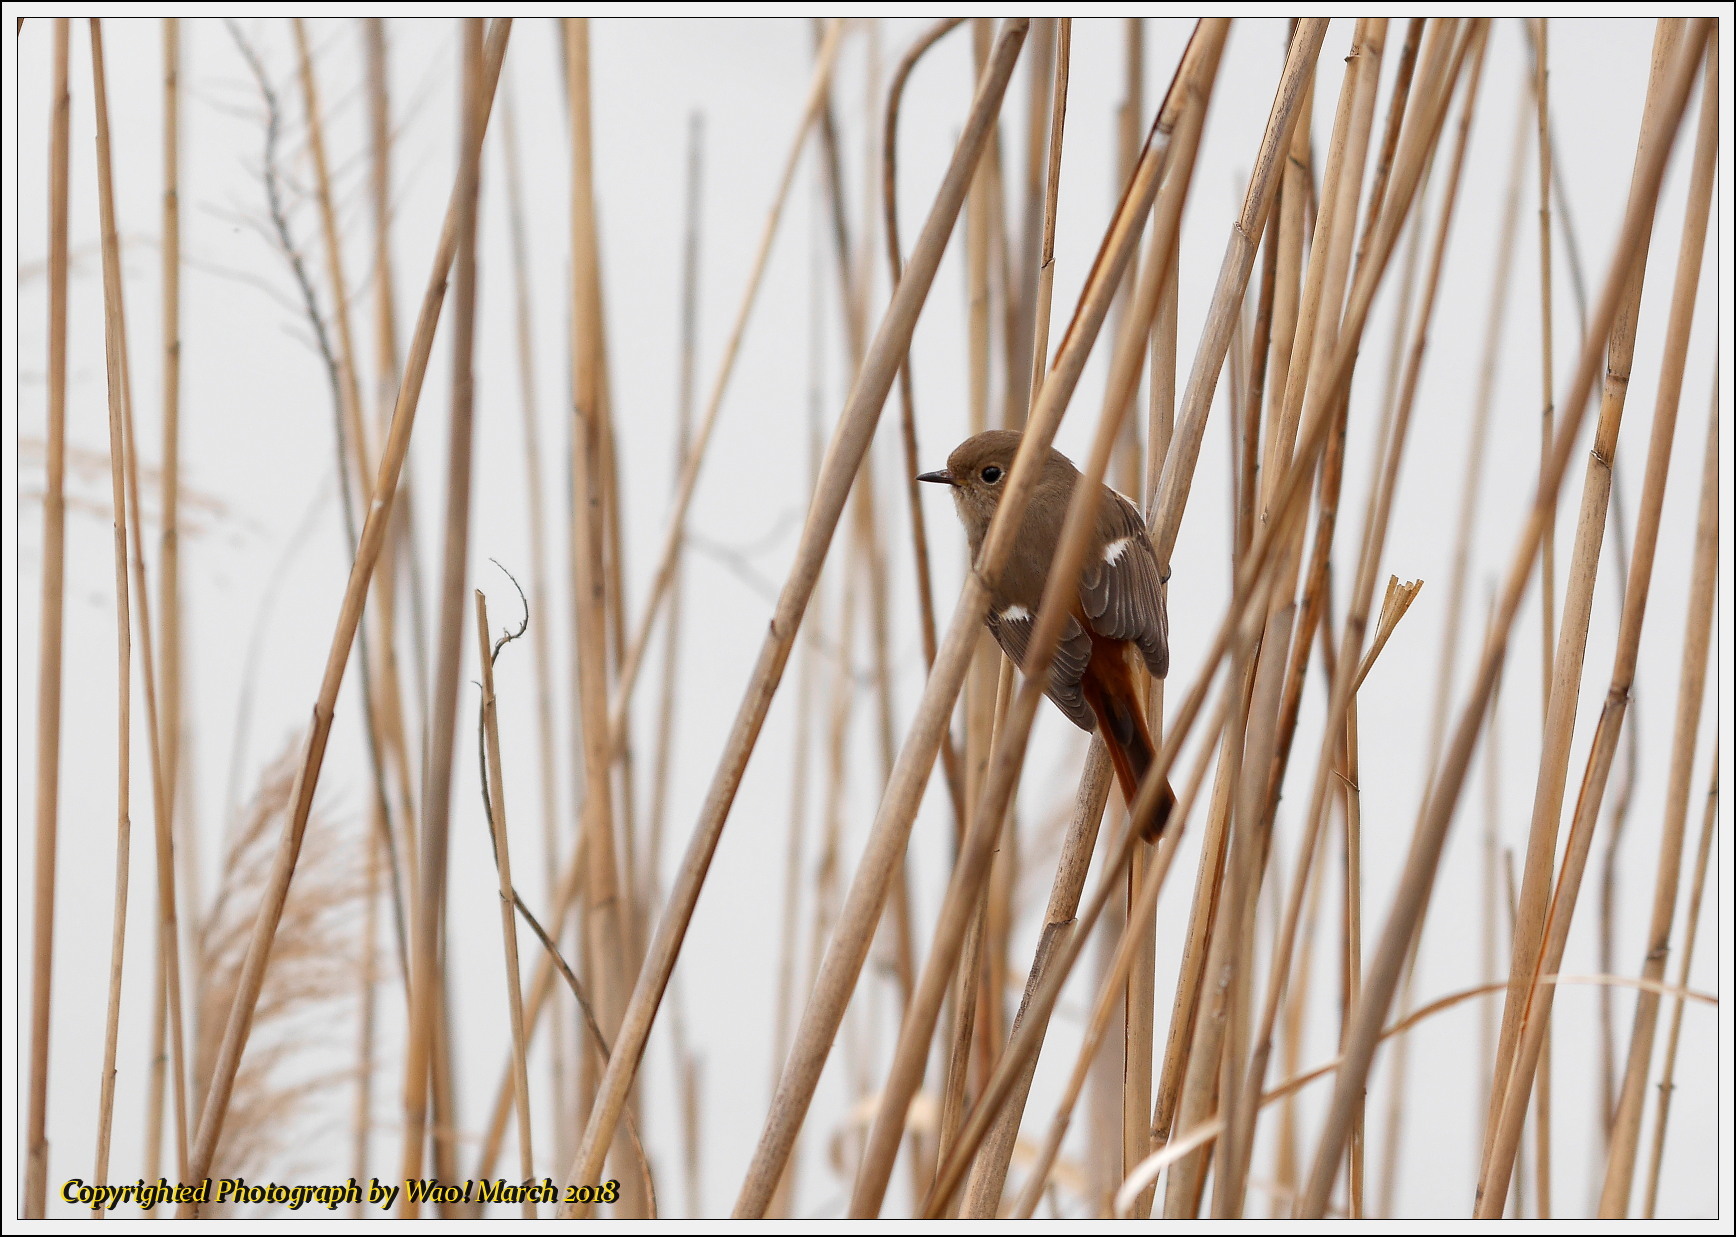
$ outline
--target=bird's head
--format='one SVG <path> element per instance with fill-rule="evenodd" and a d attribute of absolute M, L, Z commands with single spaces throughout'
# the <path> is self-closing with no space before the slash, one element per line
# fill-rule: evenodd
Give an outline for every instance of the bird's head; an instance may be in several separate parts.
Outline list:
<path fill-rule="evenodd" d="M 969 534 L 973 550 L 977 549 L 997 508 L 1022 440 L 1022 433 L 1010 430 L 990 430 L 967 439 L 953 450 L 944 470 L 919 474 L 917 480 L 950 485 L 960 517 Z M 1068 487 L 1076 472 L 1072 464 L 1059 452 L 1051 448 L 1038 486 L 1057 485 Z"/>

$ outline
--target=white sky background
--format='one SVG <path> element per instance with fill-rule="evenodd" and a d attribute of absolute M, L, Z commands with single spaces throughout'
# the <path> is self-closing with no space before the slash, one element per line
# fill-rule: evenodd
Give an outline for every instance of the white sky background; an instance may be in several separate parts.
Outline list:
<path fill-rule="evenodd" d="M 184 21 L 182 478 L 192 795 L 200 834 L 201 895 L 208 897 L 250 637 L 264 613 L 240 775 L 243 792 L 301 728 L 318 684 L 348 565 L 332 483 L 332 418 L 324 379 L 281 256 L 265 239 L 257 90 L 220 22 Z M 663 532 L 670 480 L 677 378 L 681 205 L 688 115 L 706 121 L 699 393 L 708 391 L 810 76 L 806 21 L 600 21 L 593 28 L 596 178 L 632 612 L 636 615 Z M 74 34 L 66 648 L 50 1194 L 69 1176 L 90 1176 L 111 914 L 114 845 L 114 615 L 89 41 L 81 23 Z M 1366 932 L 1371 948 L 1389 907 L 1423 780 L 1455 522 L 1516 109 L 1528 100 L 1529 54 L 1515 22 L 1492 30 L 1484 88 L 1380 577 L 1428 582 L 1360 695 Z M 489 557 L 529 582 L 522 436 L 515 358 L 500 108 L 510 101 L 519 124 L 538 313 L 541 465 L 550 502 L 564 506 L 568 165 L 555 27 L 521 20 L 514 32 L 484 163 L 470 581 L 488 591 L 496 625 L 513 620 L 517 599 Z M 794 719 L 793 660 L 738 796 L 675 976 L 692 1044 L 704 1058 L 703 1210 L 727 1214 L 759 1133 L 773 1081 L 770 1059 Z M 824 320 L 820 414 L 829 428 L 847 390 L 835 292 L 816 309 L 809 287 L 815 245 L 829 246 L 812 148 L 803 163 L 703 474 L 689 525 L 711 542 L 744 553 L 769 590 L 788 568 L 805 506 L 811 319 Z M 1713 394 L 1720 230 L 1705 261 L 1630 726 L 1639 731 L 1639 781 L 1621 855 L 1616 970 L 1638 974 L 1663 812 L 1706 416 Z M 33 769 L 41 546 L 50 26 L 31 21 L 17 42 L 18 706 L 20 772 Z M 1593 300 L 1619 225 L 1641 112 L 1652 29 L 1640 20 L 1551 22 L 1552 107 L 1558 154 Z M 154 570 L 159 459 L 160 42 L 157 22 L 105 22 L 137 433 Z M 507 1042 L 495 886 L 475 780 L 475 633 L 467 634 L 454 776 L 449 945 L 462 1087 L 460 1114 L 468 1136 L 486 1115 Z M 713 553 L 689 555 L 676 774 L 665 871 L 674 871 L 765 631 L 772 601 Z M 456 142 L 455 24 L 445 19 L 391 23 L 399 337 L 408 340 L 452 178 Z M 1535 169 L 1528 170 L 1479 516 L 1459 689 L 1489 596 L 1533 496 L 1540 392 Z M 1180 364 L 1184 378 L 1283 56 L 1284 26 L 1275 18 L 1238 22 L 1231 33 L 1181 235 Z M 1477 1071 L 1479 1003 L 1437 1017 L 1412 1034 L 1399 1213 L 1426 1217 L 1470 1208 L 1484 1084 Z M 1114 199 L 1112 111 L 1123 95 L 1121 25 L 1104 19 L 1075 22 L 1054 291 L 1059 340 Z M 1226 377 L 1205 440 L 1170 588 L 1174 694 L 1187 688 L 1227 599 Z M 154 907 L 143 692 L 135 685 L 132 916 L 123 1015 L 112 1181 L 140 1173 Z M 358 350 L 372 356 L 365 101 L 358 24 L 311 22 L 345 231 Z M 1556 998 L 1554 1192 L 1556 1215 L 1593 1207 L 1600 1177 L 1596 988 L 1563 987 Z M 1712 1087 L 1717 1013 L 1691 1007 L 1685 1025 L 1659 1214 L 1715 1214 L 1719 1088 Z M 968 33 L 943 39 L 910 80 L 899 146 L 901 231 L 914 238 L 960 125 L 971 88 Z M 967 429 L 962 221 L 912 348 L 923 467 L 938 467 Z M 1631 530 L 1639 493 L 1688 176 L 1689 121 L 1673 158 L 1658 213 L 1617 471 Z M 1438 880 L 1415 990 L 1419 1002 L 1479 982 L 1479 760 Z M 1500 707 L 1502 843 L 1522 862 L 1539 737 L 1538 607 L 1534 590 L 1518 619 Z M 525 644 L 506 651 L 497 669 L 519 885 L 543 906 L 536 805 L 533 657 Z M 894 397 L 874 450 L 892 552 L 894 687 L 902 725 L 922 689 Z M 1334 615 L 1342 616 L 1373 450 L 1393 309 L 1377 303 L 1352 404 Z M 1042 822 L 1071 799 L 1084 737 L 1046 707 L 1040 712 L 1020 801 L 1021 846 L 1035 869 L 1054 845 Z M 429 590 L 436 579 L 448 404 L 448 331 L 443 327 L 421 401 L 411 464 Z M 836 1052 L 807 1123 L 796 1214 L 837 1215 L 848 1198 L 825 1146 L 852 1098 Z M 666 1014 L 641 1074 L 665 1214 L 681 1214 L 684 1196 Z M 1571 803 L 1609 675 L 1620 598 L 1608 554 L 1598 583 L 1567 801 Z M 321 784 L 320 810 L 360 821 L 367 770 L 352 662 Z M 287 1136 L 286 1180 L 339 1180 L 351 1173 L 346 1092 Z M 873 699 L 865 690 L 852 725 L 841 880 L 854 871 L 877 802 Z M 862 228 L 866 38 L 848 38 L 835 89 L 854 230 Z M 244 21 L 287 103 L 283 166 L 295 184 L 310 184 L 291 41 L 283 19 Z M 919 949 L 930 933 L 946 880 L 945 793 L 933 783 L 912 846 Z M 1027 1113 L 1026 1135 L 1039 1137 L 1069 1067 L 1090 991 L 1076 982 L 1064 998 Z M 1290 870 L 1318 744 L 1321 700 L 1310 684 L 1279 822 L 1280 872 Z M 1166 1023 L 1198 841 L 1187 841 L 1159 910 L 1159 1035 Z M 874 1050 L 876 1087 L 897 1025 L 890 1019 L 891 975 L 872 958 L 858 994 L 880 1013 L 852 1024 L 839 1045 Z M 964 569 L 950 502 L 924 494 L 943 625 Z M 1555 375 L 1565 388 L 1578 351 L 1577 315 L 1560 233 L 1555 247 Z M 1145 107 L 1154 108 L 1179 56 L 1189 23 L 1145 23 Z M 1337 966 L 1318 955 L 1306 1067 L 1335 1053 Z M 1324 151 L 1352 24 L 1335 21 L 1321 55 L 1315 108 L 1316 149 Z M 1081 459 L 1093 433 L 1108 349 L 1099 347 L 1056 444 Z M 1601 841 L 1562 972 L 1596 972 Z M 1718 697 L 1708 693 L 1689 816 L 1690 865 L 1709 773 Z M 396 1084 L 381 1087 L 374 1173 L 397 1174 Z M 1708 896 L 1690 984 L 1718 988 L 1715 896 Z M 1583 473 L 1581 454 L 1564 482 L 1557 562 L 1564 582 Z M 329 313 L 316 213 L 303 197 L 292 219 Z M 1006 109 L 1008 176 L 1019 174 L 1025 71 L 1015 76 Z M 929 19 L 887 20 L 877 39 L 883 73 Z M 650 768 L 655 674 L 636 696 L 638 770 Z M 538 1110 L 538 1170 L 559 1178 L 549 1108 Z M 1385 1072 L 1377 1066 L 1371 1099 L 1370 1173 L 1381 1137 Z M 1305 1145 L 1311 1147 L 1327 1085 L 1303 1093 Z M 840 571 L 830 568 L 817 605 L 834 634 Z M 1012 950 L 1018 979 L 1034 942 L 1036 908 Z M 19 901 L 18 989 L 29 957 L 28 910 Z M 21 829 L 13 861 L 27 899 L 30 848 Z M 1380 116 L 1404 25 L 1389 30 Z M 557 701 L 566 731 L 567 654 L 557 649 Z M 1027 873 L 1026 900 L 1040 908 L 1049 868 Z M 1623 1057 L 1632 991 L 1613 997 Z M 21 821 L 33 819 L 31 777 L 19 779 Z M 887 1214 L 905 1211 L 901 1167 Z"/>

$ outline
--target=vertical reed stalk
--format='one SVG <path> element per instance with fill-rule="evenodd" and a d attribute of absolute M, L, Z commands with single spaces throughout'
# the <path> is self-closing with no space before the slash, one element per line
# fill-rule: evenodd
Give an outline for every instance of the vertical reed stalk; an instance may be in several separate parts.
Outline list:
<path fill-rule="evenodd" d="M 1296 1213 L 1317 1218 L 1324 1210 L 1354 1110 L 1358 1107 L 1380 1029 L 1437 870 L 1446 835 L 1510 630 L 1539 546 L 1546 509 L 1553 503 L 1576 434 L 1585 417 L 1585 405 L 1603 350 L 1601 345 L 1615 317 L 1633 255 L 1644 233 L 1659 186 L 1669 141 L 1662 141 L 1645 150 L 1615 250 L 1612 272 L 1598 301 L 1567 399 L 1558 406 L 1565 416 L 1546 478 L 1516 546 L 1469 699 L 1453 731 L 1444 760 L 1423 806 L 1398 889 L 1365 976 L 1364 987 L 1335 1083 L 1326 1124 Z M 1697 23 L 1687 41 L 1693 57 L 1679 57 L 1670 74 L 1663 132 L 1671 135 L 1684 107 L 1707 26 Z"/>
<path fill-rule="evenodd" d="M 599 1171 L 690 919 L 729 809 L 787 660 L 843 505 L 900 362 L 962 201 L 973 166 L 986 141 L 989 119 L 998 108 L 1028 23 L 1015 19 L 1003 33 L 931 216 L 867 353 L 826 456 L 806 526 L 763 647 L 668 902 L 654 934 L 569 1178 L 589 1181 Z M 763 1210 L 782 1171 L 786 1142 L 776 1164 L 756 1177 L 757 1212 Z M 892 778 L 893 795 L 905 770 L 908 746 Z M 903 849 L 902 842 L 888 857 L 887 876 Z M 931 745 L 920 772 L 924 777 L 934 758 Z M 798 1122 L 787 1127 L 791 1142 Z"/>
<path fill-rule="evenodd" d="M 1717 818 L 1718 790 L 1718 755 L 1715 747 L 1711 759 L 1712 775 L 1707 795 L 1685 923 L 1685 938 L 1678 971 L 1677 987 L 1685 990 L 1693 955 L 1712 841 Z M 1657 1100 L 1646 1190 L 1646 1215 L 1648 1219 L 1655 1217 L 1662 1156 L 1674 1083 L 1675 1067 L 1685 998 L 1677 997 L 1672 1008 Z"/>
<path fill-rule="evenodd" d="M 452 770 L 464 621 L 463 595 L 468 563 L 474 396 L 473 359 L 476 319 L 477 215 L 482 127 L 482 21 L 467 18 L 462 26 L 459 165 L 458 180 L 463 189 L 456 197 L 451 402 L 446 459 L 446 498 L 433 691 L 423 794 L 418 884 L 412 904 L 411 1003 L 404 1085 L 405 1121 L 403 1179 L 422 1176 L 424 1135 L 430 1106 L 439 1119 L 450 1090 L 441 1077 L 449 1060 L 440 1043 L 448 1013 L 444 981 L 444 908 L 450 829 Z M 432 1127 L 435 1173 L 446 1180 L 456 1180 L 455 1131 L 437 1119 Z M 419 1206 L 405 1191 L 402 1215 L 414 1218 Z"/>
<path fill-rule="evenodd" d="M 486 745 L 488 816 L 497 869 L 509 1020 L 512 1038 L 514 1089 L 520 1159 L 520 1182 L 534 1181 L 527 1052 L 520 975 L 504 790 L 504 778 L 492 665 L 501 645 L 491 645 L 486 602 L 482 591 L 475 590 L 475 615 L 481 673 L 483 725 Z M 527 1199 L 522 1204 L 523 1219 L 537 1218 L 536 1203 Z"/>
<path fill-rule="evenodd" d="M 107 1181 L 114 1106 L 119 1018 L 130 880 L 131 688 L 131 613 L 127 571 L 128 512 L 126 494 L 124 429 L 128 384 L 121 300 L 122 286 L 114 212 L 108 112 L 101 26 L 94 18 L 90 24 L 91 58 L 98 147 L 99 207 L 101 214 L 105 341 L 117 631 L 117 855 L 107 1013 L 93 1181 Z"/>
<path fill-rule="evenodd" d="M 476 149 L 461 156 L 461 174 L 449 204 L 373 488 L 373 495 L 343 599 L 309 729 L 304 757 L 292 791 L 290 813 L 250 941 L 201 1114 L 198 1135 L 191 1159 L 193 1180 L 208 1175 L 261 989 L 271 947 L 297 861 L 334 716 L 335 704 L 361 617 L 368 586 L 382 550 L 426 372 L 457 243 L 457 218 L 463 201 L 474 198 L 478 152 L 511 28 L 509 19 L 492 24 L 485 49 L 484 81 L 476 106 L 479 121 L 472 127 Z M 188 1219 L 197 1214 L 198 1204 L 183 1204 L 178 1214 Z"/>
<path fill-rule="evenodd" d="M 1708 440 L 1693 572 L 1659 860 L 1642 976 L 1654 982 L 1661 979 L 1667 961 L 1679 879 L 1686 816 L 1705 676 L 1715 580 L 1716 536 L 1712 472 L 1717 455 L 1716 415 Z M 1641 992 L 1637 1001 L 1626 1069 L 1611 1134 L 1609 1157 L 1599 1208 L 1600 1217 L 1626 1216 L 1642 1119 L 1645 1086 L 1653 1052 L 1659 1001 L 1655 993 Z M 1666 404 L 1672 414 L 1680 391 L 1681 369 L 1699 276 L 1700 254 L 1693 250 L 1704 240 L 1706 200 L 1691 200 L 1683 239 L 1656 416 L 1663 418 Z M 1717 117 L 1710 100 L 1716 98 L 1717 68 L 1715 47 L 1708 54 L 1701 134 L 1702 145 L 1716 147 Z M 1696 152 L 1693 195 L 1708 194 L 1715 155 L 1702 148 Z"/>
<path fill-rule="evenodd" d="M 43 555 L 36 733 L 37 751 L 32 895 L 31 1048 L 26 1140 L 27 1159 L 23 1213 L 26 1218 L 45 1218 L 48 1154 L 47 1116 L 56 884 L 65 577 L 65 452 L 66 430 L 69 141 L 70 124 L 69 62 L 70 20 L 62 17 L 55 22 L 50 125 L 48 301 L 48 423 L 43 514 Z M 124 914 L 124 897 L 117 900 L 117 916 Z"/>
<path fill-rule="evenodd" d="M 1611 330 L 1597 431 L 1589 456 L 1556 648 L 1546 666 L 1552 670 L 1530 829 L 1521 880 L 1508 992 L 1496 1060 L 1495 1095 L 1503 1097 L 1509 1088 L 1520 1020 L 1526 1008 L 1531 979 L 1542 947 L 1543 922 L 1548 913 L 1571 742 L 1575 727 L 1592 602 L 1612 480 L 1611 466 L 1617 445 L 1632 362 L 1652 219 L 1649 210 L 1644 217 L 1636 258 L 1623 286 L 1623 298 Z M 1672 139 L 1657 128 L 1666 75 L 1682 33 L 1681 22 L 1665 19 L 1657 24 L 1645 110 L 1636 158 L 1635 181 L 1649 145 Z M 1493 1106 L 1485 1139 L 1479 1194 L 1487 1193 L 1490 1181 L 1508 1170 L 1496 1161 L 1495 1140 L 1501 1109 Z M 1547 1208 L 1548 1165 L 1539 1163 L 1539 1203 Z"/>

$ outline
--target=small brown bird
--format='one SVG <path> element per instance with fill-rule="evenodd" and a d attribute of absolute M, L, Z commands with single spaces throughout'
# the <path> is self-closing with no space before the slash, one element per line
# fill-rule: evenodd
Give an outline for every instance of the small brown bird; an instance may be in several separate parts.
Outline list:
<path fill-rule="evenodd" d="M 1128 655 L 1136 648 L 1151 676 L 1162 679 L 1169 669 L 1167 620 L 1156 557 L 1143 520 L 1134 504 L 1101 482 L 1099 509 L 1073 604 L 1050 667 L 1046 694 L 1079 728 L 1102 733 L 1126 803 L 1133 804 L 1139 783 L 1156 757 Z M 1067 457 L 1051 447 L 985 621 L 1005 655 L 1023 668 L 1037 613 L 1079 471 Z M 946 470 L 921 474 L 918 481 L 949 484 L 975 560 L 978 556 L 1022 438 L 1021 433 L 996 429 L 969 438 L 951 453 Z M 1166 781 L 1156 808 L 1144 831 L 1147 840 L 1156 841 L 1175 803 L 1174 793 Z"/>

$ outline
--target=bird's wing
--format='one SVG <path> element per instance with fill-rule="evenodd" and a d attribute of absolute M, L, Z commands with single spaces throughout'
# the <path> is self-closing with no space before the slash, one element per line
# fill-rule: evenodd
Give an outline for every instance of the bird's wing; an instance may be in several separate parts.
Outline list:
<path fill-rule="evenodd" d="M 1100 542 L 1105 548 L 1096 561 L 1087 563 L 1080 574 L 1079 591 L 1082 608 L 1096 634 L 1108 639 L 1133 641 L 1139 648 L 1149 672 L 1154 678 L 1166 677 L 1169 660 L 1167 614 L 1159 579 L 1159 567 L 1142 518 L 1131 502 L 1118 493 L 1108 491 L 1113 501 L 1104 503 L 1099 519 Z"/>
<path fill-rule="evenodd" d="M 1087 731 L 1095 730 L 1096 718 L 1083 696 L 1081 682 L 1091 656 L 1090 636 L 1074 617 L 1069 615 L 1050 667 L 1046 695 L 1075 724 Z M 1035 614 L 1021 604 L 991 608 L 986 623 L 1000 647 L 1014 663 L 1023 669 L 1034 625 Z"/>

